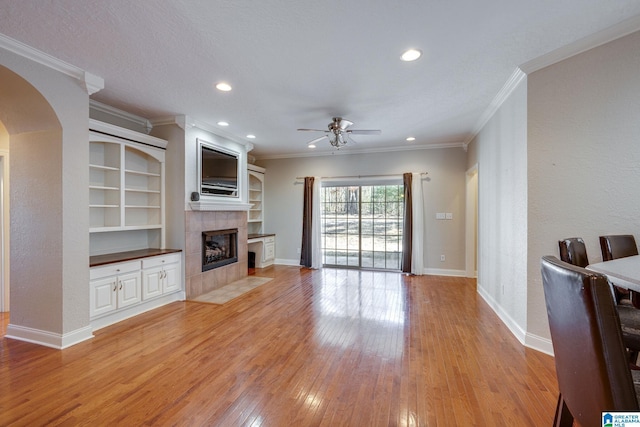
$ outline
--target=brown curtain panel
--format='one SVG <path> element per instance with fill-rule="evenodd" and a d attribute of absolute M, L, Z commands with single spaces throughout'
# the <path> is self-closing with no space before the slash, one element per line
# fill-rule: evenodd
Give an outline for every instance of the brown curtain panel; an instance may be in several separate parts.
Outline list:
<path fill-rule="evenodd" d="M 412 230 L 413 226 L 412 203 L 412 173 L 403 173 L 404 195 L 404 206 L 403 227 L 402 272 L 407 273 L 411 273 L 412 245 Z"/>
<path fill-rule="evenodd" d="M 302 233 L 301 254 L 300 265 L 310 268 L 312 265 L 312 209 L 314 177 L 305 177 L 304 185 L 303 208 L 303 226 Z"/>

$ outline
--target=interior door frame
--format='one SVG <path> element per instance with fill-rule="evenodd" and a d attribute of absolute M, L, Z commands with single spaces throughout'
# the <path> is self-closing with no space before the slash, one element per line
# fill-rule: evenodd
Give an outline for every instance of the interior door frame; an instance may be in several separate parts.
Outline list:
<path fill-rule="evenodd" d="M 8 189 L 9 179 L 9 154 L 8 150 L 0 150 L 0 311 L 5 312 L 10 312 L 10 292 L 9 269 L 9 234 L 10 230 L 9 215 L 9 193 Z"/>
<path fill-rule="evenodd" d="M 465 273 L 466 277 L 473 278 L 477 278 L 478 230 L 478 182 L 479 176 L 478 165 L 477 163 L 466 171 L 466 193 L 465 197 L 466 201 L 465 218 Z"/>

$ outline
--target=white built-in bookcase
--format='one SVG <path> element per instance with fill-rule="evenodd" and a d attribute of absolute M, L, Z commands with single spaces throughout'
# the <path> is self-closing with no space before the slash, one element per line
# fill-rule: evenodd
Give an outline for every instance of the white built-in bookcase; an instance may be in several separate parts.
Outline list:
<path fill-rule="evenodd" d="M 167 142 L 161 139 L 100 122 L 91 119 L 90 124 L 90 157 L 89 161 L 90 177 L 90 217 L 91 255 L 147 248 L 165 248 L 165 149 Z"/>

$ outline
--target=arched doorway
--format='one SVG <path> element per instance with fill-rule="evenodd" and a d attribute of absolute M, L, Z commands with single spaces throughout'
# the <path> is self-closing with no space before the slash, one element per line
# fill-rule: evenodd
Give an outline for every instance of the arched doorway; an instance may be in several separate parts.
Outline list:
<path fill-rule="evenodd" d="M 0 140 L 9 141 L 5 157 L 0 149 L 0 167 L 9 178 L 3 181 L 8 194 L 8 213 L 5 218 L 6 227 L 4 253 L 5 278 L 2 293 L 3 305 L 11 309 L 5 337 L 61 348 L 92 337 L 88 316 L 88 193 L 82 190 L 88 188 L 88 93 L 75 78 L 22 57 L 3 52 L 0 61 L 0 120 L 3 130 Z M 10 169 L 8 161 L 9 153 L 11 157 Z"/>

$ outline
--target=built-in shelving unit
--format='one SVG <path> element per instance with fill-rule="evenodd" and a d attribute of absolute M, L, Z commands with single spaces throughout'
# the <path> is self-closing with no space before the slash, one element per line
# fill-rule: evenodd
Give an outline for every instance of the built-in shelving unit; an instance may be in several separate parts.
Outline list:
<path fill-rule="evenodd" d="M 92 255 L 104 252 L 99 246 L 112 246 L 124 249 L 135 249 L 145 246 L 143 243 L 131 243 L 137 234 L 127 236 L 128 241 L 120 245 L 113 243 L 102 245 L 96 242 L 119 238 L 112 235 L 125 231 L 130 232 L 138 232 L 137 240 L 149 242 L 146 246 L 164 248 L 165 235 L 164 188 L 165 154 L 166 141 L 93 120 L 90 121 L 90 206 L 90 232 L 92 236 Z M 112 237 L 95 237 L 101 234 L 109 235 Z"/>
<path fill-rule="evenodd" d="M 248 199 L 251 206 L 248 213 L 248 234 L 261 234 L 264 230 L 264 208 L 263 204 L 264 190 L 264 181 L 265 169 L 254 165 L 249 164 L 247 167 L 248 169 Z"/>

